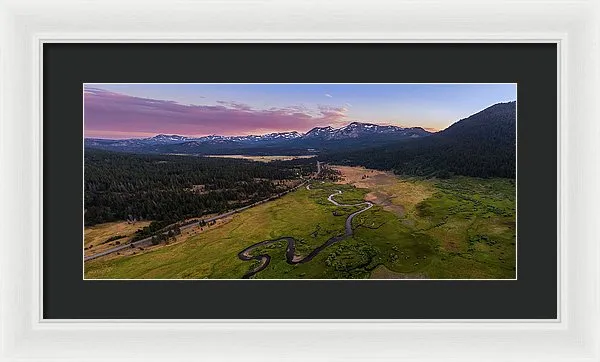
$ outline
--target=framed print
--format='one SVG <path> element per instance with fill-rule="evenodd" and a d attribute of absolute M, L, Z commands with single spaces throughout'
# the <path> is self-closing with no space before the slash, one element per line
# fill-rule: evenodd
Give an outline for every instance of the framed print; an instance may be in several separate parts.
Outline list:
<path fill-rule="evenodd" d="M 2 360 L 79 360 L 200 359 L 377 360 L 599 360 L 598 247 L 595 229 L 598 172 L 596 95 L 598 90 L 598 6 L 590 1 L 516 4 L 497 0 L 482 5 L 465 2 L 326 2 L 318 5 L 299 1 L 196 3 L 137 2 L 92 4 L 61 0 L 51 7 L 36 1 L 2 3 L 1 87 L 2 215 L 1 288 Z"/>

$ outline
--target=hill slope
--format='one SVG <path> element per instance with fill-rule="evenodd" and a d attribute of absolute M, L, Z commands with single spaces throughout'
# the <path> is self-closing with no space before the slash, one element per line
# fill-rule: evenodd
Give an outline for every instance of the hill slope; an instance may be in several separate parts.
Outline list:
<path fill-rule="evenodd" d="M 372 148 L 367 150 L 330 153 L 321 157 L 326 161 L 338 164 L 359 165 L 377 169 L 392 170 L 399 174 L 446 177 L 453 174 L 480 177 L 501 177 L 514 178 L 516 167 L 516 102 L 496 104 L 457 122 L 442 131 L 425 138 L 406 140 L 390 145 Z"/>

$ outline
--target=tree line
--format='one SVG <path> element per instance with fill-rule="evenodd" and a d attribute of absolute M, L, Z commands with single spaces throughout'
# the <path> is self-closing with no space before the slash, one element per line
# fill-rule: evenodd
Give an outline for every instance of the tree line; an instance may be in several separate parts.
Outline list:
<path fill-rule="evenodd" d="M 149 228 L 148 233 L 158 230 L 173 222 L 206 214 L 219 213 L 250 204 L 277 194 L 290 188 L 289 181 L 307 176 L 316 170 L 315 160 L 301 159 L 289 161 L 278 161 L 266 163 L 237 159 L 168 155 L 148 155 L 132 154 L 86 149 L 84 159 L 84 189 L 85 225 L 92 225 L 106 222 L 124 220 L 156 220 L 156 224 Z"/>

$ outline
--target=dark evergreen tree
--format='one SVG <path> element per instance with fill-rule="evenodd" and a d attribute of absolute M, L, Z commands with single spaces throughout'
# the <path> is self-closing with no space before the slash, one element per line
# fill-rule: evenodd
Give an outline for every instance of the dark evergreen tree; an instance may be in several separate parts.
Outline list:
<path fill-rule="evenodd" d="M 398 174 L 445 178 L 454 175 L 460 175 L 480 177 L 493 177 L 516 178 L 516 102 L 495 104 L 465 119 L 461 120 L 444 130 L 425 138 L 401 141 L 393 145 L 362 150 L 331 153 L 324 155 L 320 159 L 336 164 L 357 165 L 384 170 L 392 170 Z"/>
<path fill-rule="evenodd" d="M 85 149 L 85 188 L 84 197 L 86 225 L 121 220 L 135 221 L 141 219 L 158 221 L 139 233 L 140 237 L 148 236 L 176 221 L 205 214 L 219 213 L 256 202 L 278 194 L 290 188 L 282 180 L 299 180 L 299 176 L 307 176 L 316 171 L 315 160 L 305 159 L 264 163 L 245 160 L 204 157 L 165 155 L 141 155 Z"/>

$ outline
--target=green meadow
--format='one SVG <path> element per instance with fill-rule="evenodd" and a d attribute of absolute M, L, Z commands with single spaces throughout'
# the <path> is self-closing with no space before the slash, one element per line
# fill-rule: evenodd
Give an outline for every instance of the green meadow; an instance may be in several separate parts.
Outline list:
<path fill-rule="evenodd" d="M 290 265 L 285 260 L 286 242 L 279 242 L 253 250 L 252 255 L 268 254 L 272 257 L 269 265 L 252 278 L 259 279 L 415 278 L 445 279 L 498 278 L 516 278 L 516 213 L 514 180 L 455 177 L 442 180 L 398 179 L 398 184 L 385 185 L 397 195 L 401 195 L 400 186 L 407 190 L 416 185 L 425 185 L 428 189 L 427 197 L 414 204 L 403 205 L 402 197 L 397 197 L 394 202 L 404 207 L 404 213 L 394 212 L 376 203 L 372 208 L 356 216 L 353 221 L 353 236 L 331 245 L 307 263 Z M 85 263 L 85 277 L 91 279 L 97 278 L 204 279 L 238 279 L 258 265 L 259 261 L 241 261 L 237 253 L 254 243 L 292 236 L 296 241 L 296 253 L 303 257 L 335 235 L 344 235 L 344 224 L 348 215 L 364 207 L 337 207 L 326 199 L 338 189 L 344 193 L 333 197 L 337 202 L 351 204 L 363 202 L 371 189 L 314 180 L 311 191 L 303 187 L 279 199 L 251 208 L 233 216 L 231 220 L 177 243 L 152 249 L 137 255 L 98 258 Z M 384 187 L 377 192 L 386 192 Z"/>

